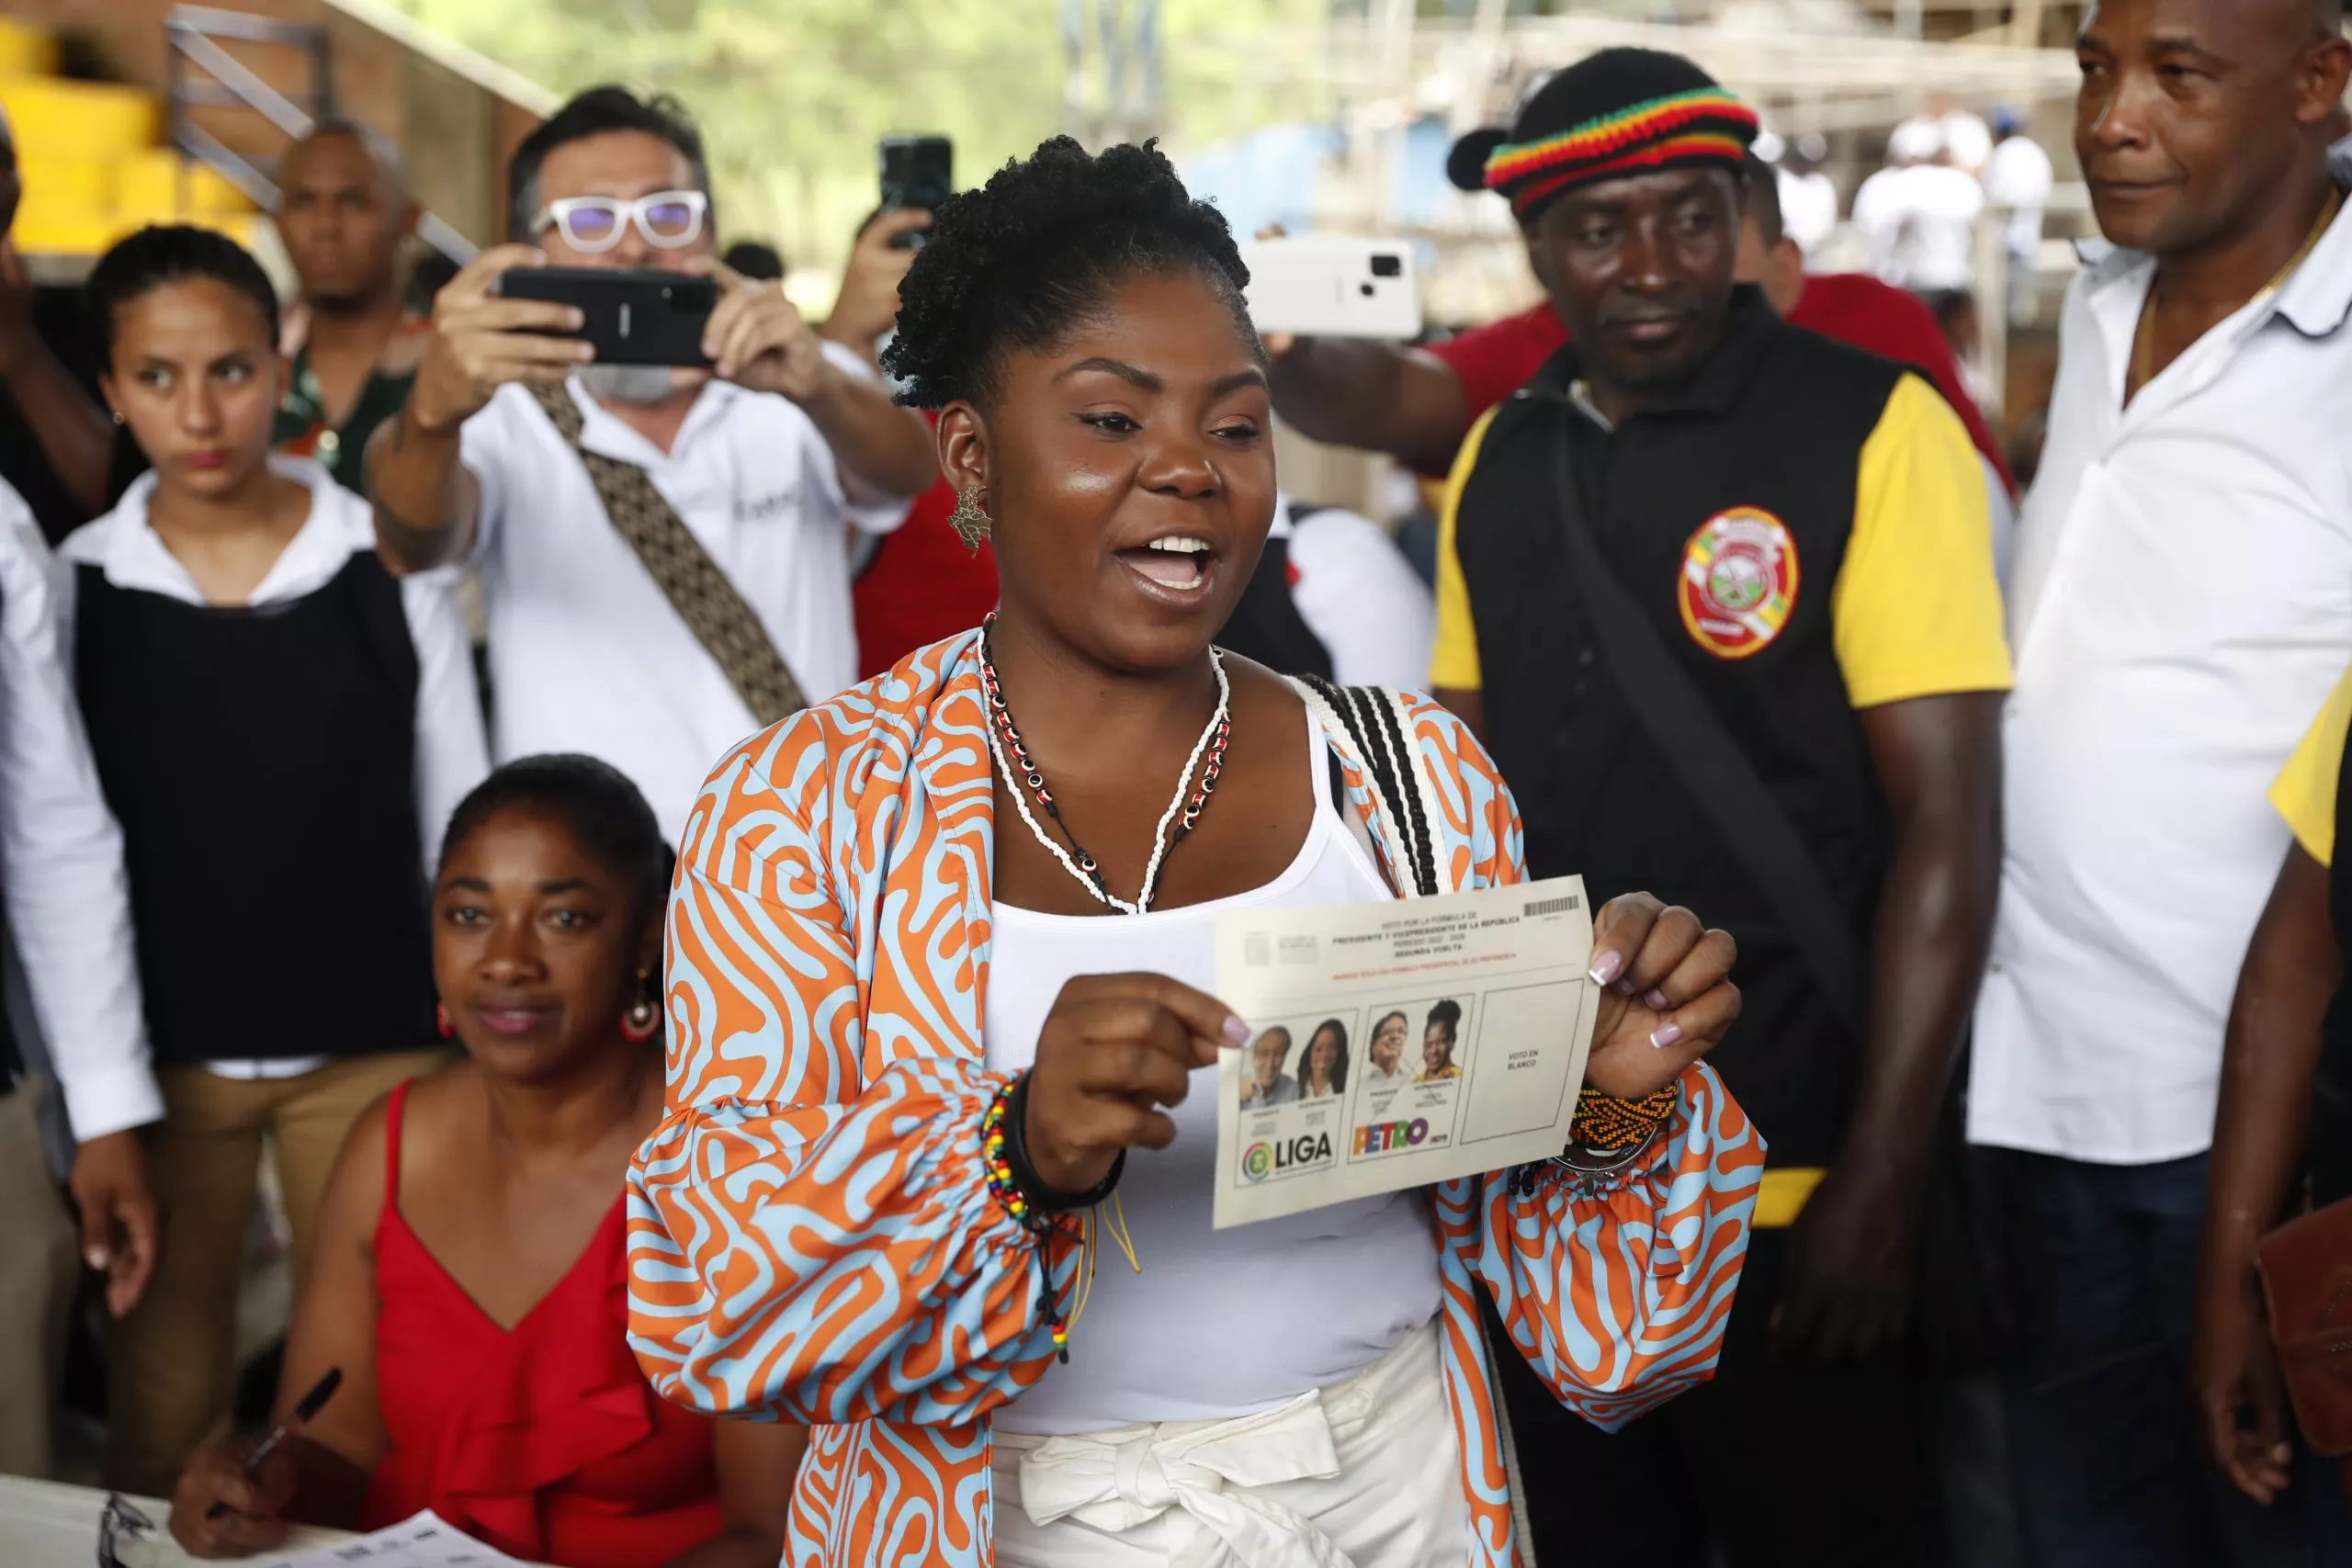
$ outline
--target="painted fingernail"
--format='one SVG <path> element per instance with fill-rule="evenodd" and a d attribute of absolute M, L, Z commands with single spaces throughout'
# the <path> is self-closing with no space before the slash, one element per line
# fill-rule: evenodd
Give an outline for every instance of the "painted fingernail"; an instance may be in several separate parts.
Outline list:
<path fill-rule="evenodd" d="M 1668 1021 L 1650 1036 L 1650 1042 L 1654 1048 L 1662 1049 L 1669 1048 L 1680 1042 L 1683 1037 L 1683 1032 L 1679 1025 Z"/>
<path fill-rule="evenodd" d="M 1662 989 L 1653 987 L 1644 998 L 1645 1004 L 1655 1010 L 1665 1010 L 1671 1005 Z"/>
<path fill-rule="evenodd" d="M 1602 952 L 1595 958 L 1589 972 L 1590 977 L 1596 984 L 1606 987 L 1615 980 L 1623 971 L 1624 964 L 1623 956 L 1612 950 Z"/>
<path fill-rule="evenodd" d="M 1250 1029 L 1246 1021 L 1236 1016 L 1228 1016 L 1223 1024 L 1223 1032 L 1226 1038 L 1236 1046 L 1247 1045 L 1250 1038 Z"/>

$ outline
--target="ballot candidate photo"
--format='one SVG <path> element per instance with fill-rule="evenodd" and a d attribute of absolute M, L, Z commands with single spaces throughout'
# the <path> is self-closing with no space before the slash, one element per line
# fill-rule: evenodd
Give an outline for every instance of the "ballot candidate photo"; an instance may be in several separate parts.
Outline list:
<path fill-rule="evenodd" d="M 1329 1098 L 1345 1092 L 1348 1069 L 1348 1038 L 1345 1025 L 1338 1019 L 1328 1019 L 1316 1028 L 1301 1058 L 1297 1076 L 1300 1099 Z"/>
<path fill-rule="evenodd" d="M 1409 1020 L 1403 1010 L 1391 1010 L 1375 1023 L 1367 1051 L 1367 1066 L 1363 1080 L 1367 1089 L 1390 1089 L 1410 1081 L 1412 1074 L 1404 1062 L 1404 1051 L 1409 1031 Z"/>
<path fill-rule="evenodd" d="M 667 909 L 665 1112 L 630 1167 L 629 1342 L 666 1401 L 713 1415 L 809 1424 L 783 1554 L 795 1564 L 1160 1564 L 1217 1556 L 1385 1568 L 1509 1568 L 1521 1551 L 1489 1358 L 1517 1358 L 1577 1416 L 1612 1429 L 1703 1380 L 1715 1361 L 1747 1247 L 1764 1143 L 1704 1062 L 1738 1013 L 1731 937 L 1638 892 L 1597 911 L 1590 960 L 1599 996 L 1581 1111 L 1558 1157 L 1216 1230 L 1219 1053 L 1299 1069 L 1215 995 L 1219 919 L 1485 889 L 1525 879 L 1517 807 L 1478 741 L 1427 697 L 1295 683 L 1212 646 L 1251 575 L 1277 504 L 1265 354 L 1241 303 L 1247 272 L 1217 209 L 1192 198 L 1159 151 L 1055 140 L 940 207 L 905 278 L 885 367 L 905 401 L 937 413 L 937 447 L 964 532 L 991 538 L 1001 588 L 996 615 L 743 741 L 717 761 L 686 829 Z"/>
<path fill-rule="evenodd" d="M 1423 1035 L 1422 1069 L 1415 1081 L 1422 1084 L 1459 1078 L 1461 1069 L 1454 1056 L 1462 1010 L 1459 1002 L 1449 999 L 1437 1003 L 1430 1011 Z"/>
<path fill-rule="evenodd" d="M 1248 1065 L 1239 1088 L 1240 1103 L 1247 1109 L 1264 1109 L 1294 1102 L 1300 1098 L 1300 1082 L 1282 1070 L 1292 1043 L 1290 1031 L 1279 1026 L 1262 1032 L 1250 1047 Z"/>

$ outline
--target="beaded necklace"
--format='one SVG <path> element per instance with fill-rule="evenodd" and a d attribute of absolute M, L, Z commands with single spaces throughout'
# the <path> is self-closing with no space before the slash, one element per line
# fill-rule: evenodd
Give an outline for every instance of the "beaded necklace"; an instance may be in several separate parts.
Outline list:
<path fill-rule="evenodd" d="M 984 620 L 979 650 L 982 682 L 991 720 L 986 734 L 996 766 L 1016 786 L 1012 792 L 1019 814 L 1036 840 L 1050 851 L 1066 871 L 1102 903 L 1125 914 L 1140 914 L 1149 910 L 1164 856 L 1194 828 L 1215 787 L 1229 738 L 1229 685 L 1219 649 L 1210 649 L 1218 695 L 1216 708 L 1191 752 L 1172 796 L 1155 830 L 1155 841 L 1137 899 L 1131 903 L 1110 893 L 1095 859 L 1084 850 L 1062 818 L 1041 772 L 1028 753 L 1002 694 L 990 648 L 990 635 L 996 617 L 993 612 Z M 1032 795 L 1069 841 L 1069 849 L 1046 831 L 1029 807 Z M 1185 792 L 1205 751 L 1208 760 L 1189 799 Z"/>

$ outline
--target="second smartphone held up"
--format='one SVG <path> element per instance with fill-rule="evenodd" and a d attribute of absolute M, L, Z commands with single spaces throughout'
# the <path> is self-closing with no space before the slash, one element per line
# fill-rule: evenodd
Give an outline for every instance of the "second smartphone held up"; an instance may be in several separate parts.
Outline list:
<path fill-rule="evenodd" d="M 710 362 L 700 349 L 705 330 L 718 299 L 717 285 L 712 279 L 658 270 L 526 267 L 508 271 L 499 277 L 495 291 L 505 298 L 544 300 L 574 306 L 582 311 L 585 324 L 572 335 L 592 343 L 600 364 L 706 367 Z"/>
<path fill-rule="evenodd" d="M 1408 241 L 1313 235 L 1243 243 L 1238 249 L 1251 276 L 1245 294 L 1252 321 L 1261 333 L 1410 341 L 1422 332 L 1422 314 L 1412 247 Z"/>

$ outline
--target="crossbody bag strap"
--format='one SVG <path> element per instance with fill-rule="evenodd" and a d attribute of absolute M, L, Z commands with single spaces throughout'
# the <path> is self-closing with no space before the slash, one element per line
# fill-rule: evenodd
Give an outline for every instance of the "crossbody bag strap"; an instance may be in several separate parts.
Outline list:
<path fill-rule="evenodd" d="M 1342 688 L 1312 676 L 1291 681 L 1329 741 L 1363 776 L 1371 794 L 1383 856 L 1400 883 L 1403 897 L 1428 897 L 1442 891 L 1430 826 L 1435 815 L 1430 789 L 1416 749 L 1407 744 L 1393 694 L 1380 688 Z"/>
<path fill-rule="evenodd" d="M 808 706 L 803 690 L 758 615 L 641 467 L 587 449 L 582 445 L 582 417 L 567 386 L 539 384 L 528 389 L 560 434 L 580 457 L 616 530 L 629 546 L 672 606 L 763 728 Z"/>
<path fill-rule="evenodd" d="M 1586 515 L 1573 467 L 1572 438 L 1555 442 L 1555 499 L 1572 584 L 1596 633 L 1604 659 L 1630 707 L 1793 942 L 1834 1013 L 1858 1040 L 1863 1036 L 1864 967 L 1849 915 L 1785 810 L 1606 559 Z M 1560 405 L 1569 420 L 1579 417 L 1564 399 Z"/>

